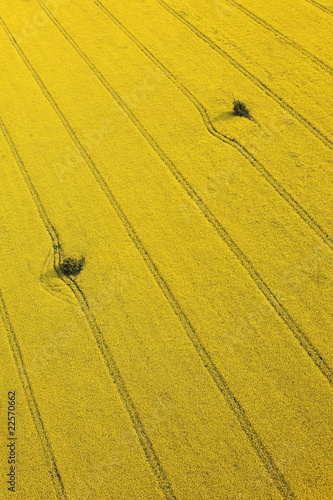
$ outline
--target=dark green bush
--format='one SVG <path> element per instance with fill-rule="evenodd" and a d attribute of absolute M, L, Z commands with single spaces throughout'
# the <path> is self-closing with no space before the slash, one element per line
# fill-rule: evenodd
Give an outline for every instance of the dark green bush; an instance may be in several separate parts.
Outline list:
<path fill-rule="evenodd" d="M 62 261 L 60 265 L 60 269 L 61 273 L 68 277 L 71 276 L 77 276 L 82 270 L 84 266 L 85 262 L 84 256 L 80 259 L 70 258 L 72 257 L 67 257 L 62 260 Z"/>
<path fill-rule="evenodd" d="M 246 105 L 242 102 L 238 100 L 234 100 L 233 107 L 233 113 L 236 117 L 237 116 L 248 118 L 250 119 L 251 117 L 250 111 L 248 109 Z"/>

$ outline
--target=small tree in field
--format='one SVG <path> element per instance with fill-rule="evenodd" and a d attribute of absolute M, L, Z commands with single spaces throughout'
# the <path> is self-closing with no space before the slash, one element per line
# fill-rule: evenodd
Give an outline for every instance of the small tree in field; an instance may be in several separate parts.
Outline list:
<path fill-rule="evenodd" d="M 59 266 L 61 273 L 68 277 L 73 276 L 77 276 L 82 270 L 84 266 L 85 262 L 84 256 L 80 259 L 70 258 L 72 257 L 67 257 L 62 260 L 62 261 Z"/>
<path fill-rule="evenodd" d="M 244 117 L 250 119 L 251 119 L 251 115 L 249 110 L 246 105 L 242 101 L 236 100 L 234 98 L 233 105 L 233 114 L 236 116 Z"/>

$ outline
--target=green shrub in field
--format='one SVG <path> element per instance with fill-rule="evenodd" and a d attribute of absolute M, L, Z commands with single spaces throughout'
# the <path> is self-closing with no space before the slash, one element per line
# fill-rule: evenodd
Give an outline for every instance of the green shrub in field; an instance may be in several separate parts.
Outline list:
<path fill-rule="evenodd" d="M 238 100 L 234 100 L 233 105 L 233 113 L 236 117 L 237 116 L 248 118 L 250 119 L 251 117 L 250 111 L 244 103 Z"/>
<path fill-rule="evenodd" d="M 85 262 L 84 256 L 80 259 L 70 258 L 72 257 L 65 257 L 60 264 L 60 269 L 61 273 L 68 277 L 71 276 L 77 276 L 82 270 L 84 266 Z"/>

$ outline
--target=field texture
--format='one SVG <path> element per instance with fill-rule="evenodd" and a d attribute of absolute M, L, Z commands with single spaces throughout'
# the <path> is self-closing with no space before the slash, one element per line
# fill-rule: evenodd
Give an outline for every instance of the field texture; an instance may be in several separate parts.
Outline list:
<path fill-rule="evenodd" d="M 0 375 L 1 379 L 0 498 L 6 500 L 333 500 L 333 91 L 333 2 L 327 0 L 0 0 L 0 226 Z M 61 272 L 65 258 L 86 259 L 82 271 L 76 275 Z M 7 424 L 8 393 L 15 396 L 14 435 Z M 233 100 L 242 100 L 250 110 L 250 118 L 233 115 Z M 10 442 L 15 462 L 9 462 Z"/>

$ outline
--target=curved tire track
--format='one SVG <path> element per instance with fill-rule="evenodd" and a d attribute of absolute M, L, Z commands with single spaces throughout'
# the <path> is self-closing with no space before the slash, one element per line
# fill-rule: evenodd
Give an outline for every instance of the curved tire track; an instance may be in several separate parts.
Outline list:
<path fill-rule="evenodd" d="M 218 53 L 230 63 L 234 67 L 250 80 L 265 93 L 304 126 L 313 134 L 327 147 L 333 151 L 333 142 L 322 132 L 308 120 L 280 97 L 265 84 L 238 62 L 229 54 L 220 47 L 206 35 L 184 18 L 163 0 L 156 0 L 161 6 L 182 23 L 199 38 L 207 44 L 210 48 Z"/>
<path fill-rule="evenodd" d="M 62 26 L 45 7 L 45 11 L 55 25 L 104 86 L 161 159 L 179 183 L 236 257 L 273 308 L 277 314 L 288 327 L 301 346 L 312 360 L 331 385 L 333 385 L 333 370 L 321 354 L 298 325 L 283 305 L 282 305 L 250 261 L 187 180 L 158 144 L 132 112 L 127 105 L 81 49 Z M 164 281 L 155 264 L 144 247 L 141 241 L 125 215 L 106 182 L 76 136 L 75 133 L 38 76 L 39 81 L 42 85 L 43 91 L 46 96 L 74 141 L 78 149 L 120 218 L 137 248 L 148 265 L 155 278 L 165 293 Z M 172 292 L 168 288 L 168 295 Z M 172 301 L 177 300 L 172 296 Z M 37 1 L 42 4 L 41 0 Z"/>
<path fill-rule="evenodd" d="M 37 73 L 12 35 L 9 29 L 0 16 L 0 22 L 9 39 L 36 81 L 43 94 L 53 108 L 95 177 L 124 226 L 129 236 L 149 268 L 189 338 L 200 359 L 235 416 L 254 450 L 277 488 L 285 500 L 295 500 L 296 498 L 290 486 L 275 463 L 270 453 L 264 444 L 247 415 L 244 409 L 235 396 L 205 347 L 193 326 L 170 289 L 150 255 L 143 245 L 136 232 L 90 157 L 83 147 L 70 125 Z M 103 336 L 84 296 L 77 284 L 72 280 L 65 280 L 80 301 L 81 308 L 84 312 L 103 356 L 107 353 L 110 357 L 106 361 L 116 385 L 120 395 L 127 388 L 122 380 L 117 378 L 120 374 L 109 352 Z M 151 445 L 149 449 L 144 452 L 150 454 L 149 463 L 153 462 L 155 475 L 158 471 L 158 481 L 166 500 L 176 500 L 169 483 L 165 478 L 165 474 Z M 136 431 L 141 443 L 150 443 L 148 436 L 139 436 L 144 429 L 141 422 L 139 427 Z M 136 418 L 137 411 L 133 408 L 130 415 L 131 420 Z M 130 396 L 124 403 L 126 408 L 131 401 Z"/>
<path fill-rule="evenodd" d="M 39 438 L 41 442 L 48 470 L 50 474 L 57 498 L 60 500 L 69 500 L 65 490 L 62 478 L 60 474 L 54 452 L 43 421 L 38 405 L 25 364 L 21 349 L 15 333 L 11 323 L 8 311 L 1 290 L 0 291 L 0 314 L 6 330 L 9 343 L 15 362 L 21 384 L 25 393 L 31 416 L 33 421 Z M 2 125 L 0 121 L 1 129 Z"/>
<path fill-rule="evenodd" d="M 166 500 L 176 500 L 176 496 L 173 492 L 171 485 L 163 468 L 142 422 L 138 411 L 127 388 L 123 378 L 104 337 L 93 314 L 90 309 L 88 302 L 84 294 L 75 281 L 65 276 L 59 274 L 59 278 L 63 280 L 68 287 L 72 290 L 85 316 L 113 382 L 114 382 L 121 400 L 128 414 L 139 440 L 147 460 L 157 480 L 159 486 Z M 32 182 L 25 165 L 3 122 L 0 117 L 0 125 L 14 158 L 25 181 L 41 218 L 53 244 L 56 271 L 61 258 L 61 247 L 59 235 L 51 222 L 41 201 L 37 191 Z M 60 494 L 62 485 L 59 473 L 58 474 L 55 461 L 53 458 L 51 471 L 54 481 L 59 480 L 56 484 Z M 20 352 L 13 333 L 11 339 L 15 349 L 14 354 L 20 361 Z M 59 496 L 59 500 L 68 500 L 63 492 L 63 496 Z M 32 390 L 29 390 L 29 398 L 33 398 Z M 27 373 L 23 381 L 26 387 Z M 0 25 L 3 21 L 0 17 Z M 47 438 L 42 435 L 46 441 L 47 443 Z M 1 311 L 1 301 L 0 303 L 0 313 Z"/>
<path fill-rule="evenodd" d="M 234 148 L 248 160 L 265 179 L 293 209 L 302 219 L 322 240 L 326 244 L 333 250 L 333 240 L 315 220 L 292 196 L 274 177 L 266 168 L 263 164 L 256 159 L 254 155 L 235 139 L 229 137 L 217 130 L 210 119 L 207 111 L 201 102 L 193 95 L 189 89 L 179 82 L 171 72 L 121 23 L 99 0 L 94 0 L 96 5 L 109 17 L 111 21 L 129 37 L 135 44 L 181 91 L 194 105 L 199 112 L 209 133 L 223 142 Z"/>

